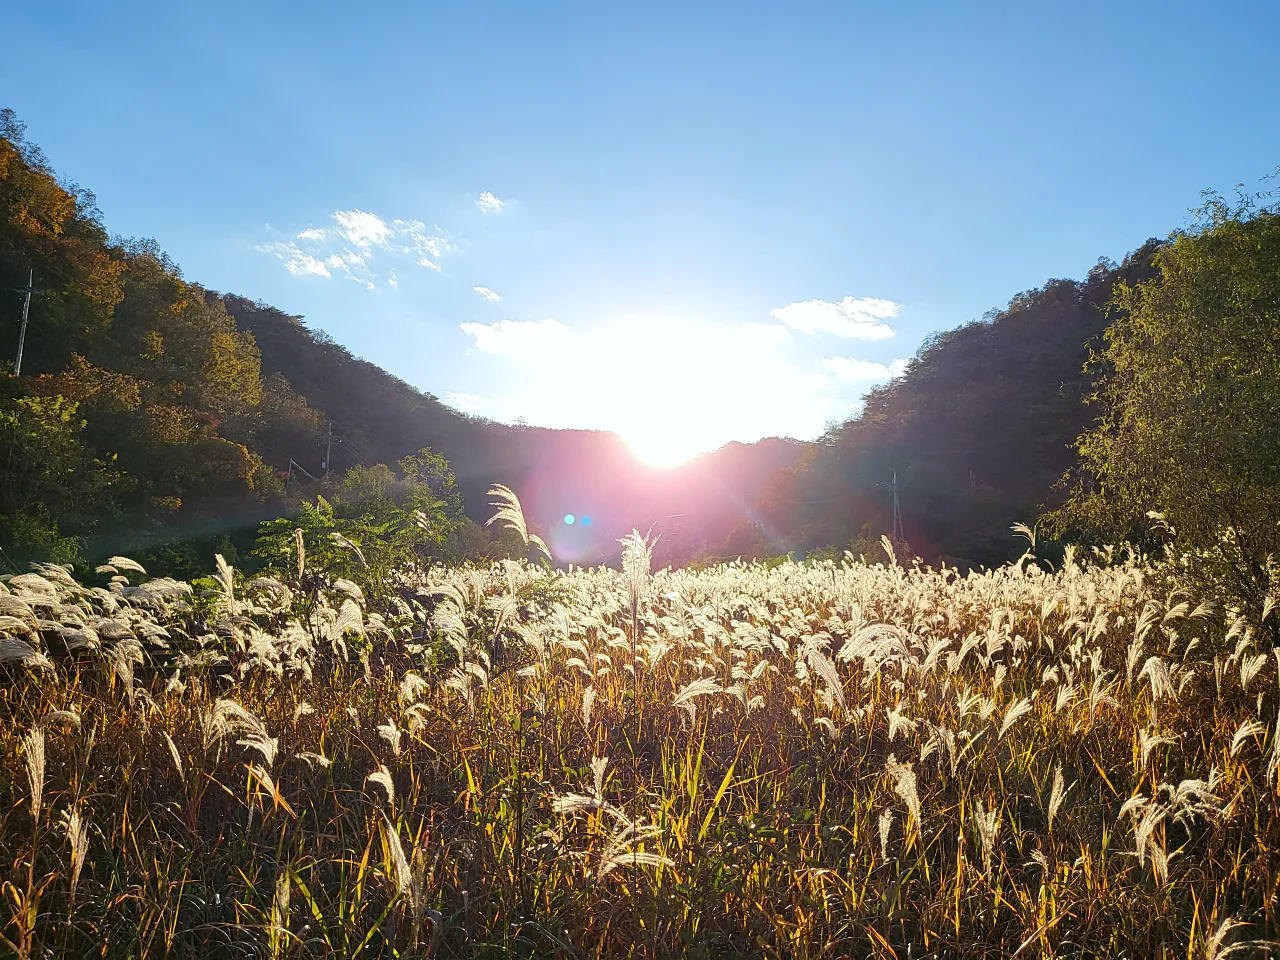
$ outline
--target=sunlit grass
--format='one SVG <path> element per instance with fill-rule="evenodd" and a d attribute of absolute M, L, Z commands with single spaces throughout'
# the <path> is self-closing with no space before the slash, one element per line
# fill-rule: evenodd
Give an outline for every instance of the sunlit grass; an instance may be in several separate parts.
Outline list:
<path fill-rule="evenodd" d="M 1207 598 L 1177 592 L 1174 568 L 1142 561 L 1068 562 L 1054 573 L 1025 561 L 982 575 L 858 563 L 742 565 L 650 574 L 642 539 L 628 541 L 625 569 L 557 571 L 509 561 L 486 569 L 404 571 L 396 597 L 364 598 L 353 583 L 328 583 L 299 562 L 285 579 L 241 580 L 225 565 L 210 596 L 116 562 L 110 588 L 83 588 L 60 568 L 9 578 L 0 596 L 0 756 L 4 948 L 20 956 L 318 957 L 488 955 L 1056 956 L 1221 957 L 1275 933 L 1278 671 L 1258 628 Z"/>

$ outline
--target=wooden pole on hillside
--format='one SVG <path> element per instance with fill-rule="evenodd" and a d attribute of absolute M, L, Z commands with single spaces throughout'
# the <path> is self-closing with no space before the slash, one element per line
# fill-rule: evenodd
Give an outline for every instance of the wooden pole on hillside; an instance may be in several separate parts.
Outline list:
<path fill-rule="evenodd" d="M 14 368 L 14 377 L 20 376 L 23 358 L 25 338 L 28 322 L 29 308 L 32 294 L 34 290 L 33 279 L 33 269 L 29 269 L 28 283 L 25 288 L 18 288 L 17 292 L 22 292 L 24 296 L 19 338 Z"/>

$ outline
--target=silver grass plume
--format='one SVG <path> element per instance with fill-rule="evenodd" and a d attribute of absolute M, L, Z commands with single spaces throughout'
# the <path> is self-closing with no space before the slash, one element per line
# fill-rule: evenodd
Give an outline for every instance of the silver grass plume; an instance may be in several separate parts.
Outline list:
<path fill-rule="evenodd" d="M 283 941 L 282 935 L 288 935 L 292 881 L 289 871 L 286 869 L 281 871 L 276 881 L 271 910 L 272 926 L 270 940 L 275 947 L 273 954 L 280 952 L 279 948 Z"/>
<path fill-rule="evenodd" d="M 891 744 L 897 737 L 900 729 L 912 734 L 918 725 L 916 721 L 904 715 L 901 711 L 901 704 L 892 709 L 886 708 L 886 713 L 888 721 L 888 740 Z"/>
<path fill-rule="evenodd" d="M 1000 825 L 998 808 L 993 807 L 990 811 L 986 810 L 982 800 L 978 798 L 972 815 L 974 826 L 980 842 L 983 861 L 984 875 L 990 877 L 995 844 L 998 836 Z"/>
<path fill-rule="evenodd" d="M 1268 658 L 1266 654 L 1258 654 L 1254 656 L 1243 656 L 1240 662 L 1240 673 L 1242 690 L 1247 693 L 1254 681 L 1266 665 Z"/>
<path fill-rule="evenodd" d="M 395 789 L 394 782 L 389 771 L 386 766 L 380 764 L 378 768 L 364 779 L 366 783 L 372 782 L 383 789 L 389 805 L 394 805 L 395 799 Z"/>
<path fill-rule="evenodd" d="M 33 819 L 39 822 L 43 808 L 43 797 L 46 769 L 46 728 L 55 723 L 68 723 L 77 728 L 80 726 L 80 716 L 73 711 L 57 710 L 46 714 L 36 722 L 30 732 L 21 739 L 25 749 L 25 763 L 31 794 L 31 804 Z"/>
<path fill-rule="evenodd" d="M 918 794 L 916 776 L 910 765 L 900 764 L 894 755 L 890 755 L 886 764 L 886 770 L 894 784 L 894 791 L 905 801 L 919 831 L 921 823 L 921 807 Z"/>
<path fill-rule="evenodd" d="M 881 812 L 878 818 L 878 830 L 882 859 L 888 861 L 888 846 L 890 834 L 894 816 L 891 808 L 886 807 Z"/>
<path fill-rule="evenodd" d="M 1139 735 L 1139 745 L 1142 765 L 1146 766 L 1153 751 L 1159 746 L 1172 744 L 1177 742 L 1177 738 L 1167 734 L 1154 733 L 1150 734 L 1145 730 L 1140 730 Z"/>
<path fill-rule="evenodd" d="M 397 893 L 401 895 L 413 895 L 413 878 L 408 859 L 405 854 L 397 829 L 385 812 L 383 812 L 381 826 L 384 841 L 393 870 Z M 417 912 L 415 903 L 414 914 Z"/>
<path fill-rule="evenodd" d="M 379 724 L 376 728 L 377 732 L 381 739 L 387 742 L 391 749 L 393 756 L 398 756 L 401 751 L 402 734 L 393 719 L 389 719 L 384 724 Z"/>
<path fill-rule="evenodd" d="M 1065 787 L 1062 768 L 1060 764 L 1055 767 L 1048 808 L 1048 829 L 1052 834 L 1053 823 L 1061 807 L 1070 788 Z"/>
<path fill-rule="evenodd" d="M 267 734 L 265 726 L 259 718 L 236 702 L 226 698 L 220 698 L 203 711 L 201 717 L 202 741 L 206 752 L 233 733 L 253 733 L 265 737 Z"/>
<path fill-rule="evenodd" d="M 420 675 L 410 670 L 404 675 L 398 687 L 398 698 L 402 706 L 414 703 L 427 688 L 428 684 Z"/>
<path fill-rule="evenodd" d="M 542 538 L 528 531 L 526 520 L 518 496 L 508 487 L 502 484 L 495 484 L 488 490 L 488 495 L 495 498 L 490 504 L 496 511 L 486 523 L 486 527 L 495 523 L 501 523 L 518 534 L 526 547 L 533 546 L 543 554 L 547 559 L 551 559 L 550 550 Z"/>
<path fill-rule="evenodd" d="M 122 570 L 136 573 L 146 576 L 146 571 L 141 564 L 129 558 L 122 556 L 113 556 L 108 559 L 107 564 L 117 570 Z"/>
<path fill-rule="evenodd" d="M 0 637 L 0 664 L 9 663 L 15 663 L 25 667 L 53 672 L 54 668 L 51 660 L 24 640 L 10 636 Z"/>
<path fill-rule="evenodd" d="M 1236 731 L 1231 741 L 1230 752 L 1231 757 L 1236 756 L 1246 740 L 1251 737 L 1255 737 L 1266 732 L 1266 725 L 1256 721 L 1244 721 Z"/>
<path fill-rule="evenodd" d="M 1261 951 L 1269 952 L 1277 946 L 1276 941 L 1237 939 L 1236 933 L 1250 925 L 1230 918 L 1225 918 L 1216 928 L 1205 944 L 1204 960 L 1221 960 L 1238 953 L 1253 953 Z"/>
<path fill-rule="evenodd" d="M 184 765 L 176 745 L 169 733 L 166 730 L 163 735 L 176 771 L 180 778 L 185 778 Z"/>
<path fill-rule="evenodd" d="M 810 649 L 806 658 L 807 663 L 811 670 L 823 680 L 827 690 L 834 698 L 841 708 L 845 710 L 845 700 L 843 687 L 833 662 L 826 657 L 820 649 Z"/>
<path fill-rule="evenodd" d="M 70 903 L 74 904 L 77 885 L 86 857 L 89 843 L 88 824 L 81 815 L 78 808 L 73 807 L 67 811 L 64 817 L 64 823 L 71 854 L 70 862 L 69 891 Z"/>
<path fill-rule="evenodd" d="M 33 819 L 38 823 L 43 807 L 43 794 L 45 779 L 46 743 L 43 725 L 37 724 L 22 740 L 25 750 L 25 763 L 31 794 L 31 806 Z"/>
<path fill-rule="evenodd" d="M 634 662 L 639 630 L 639 606 L 648 589 L 653 545 L 646 536 L 641 536 L 638 531 L 633 529 L 631 533 L 618 541 L 623 547 L 621 559 L 622 575 L 627 592 L 627 597 L 632 625 L 631 651 Z"/>
<path fill-rule="evenodd" d="M 330 536 L 334 543 L 343 548 L 353 553 L 364 568 L 369 567 L 360 546 L 339 532 L 332 532 Z"/>
<path fill-rule="evenodd" d="M 702 677 L 692 681 L 684 686 L 677 694 L 672 702 L 672 706 L 681 707 L 688 703 L 697 697 L 718 694 L 724 692 L 723 688 L 713 679 L 709 677 Z"/>
<path fill-rule="evenodd" d="M 1010 706 L 1007 710 L 1000 728 L 997 739 L 1002 740 L 1005 735 L 1019 719 L 1031 711 L 1032 707 L 1032 702 L 1030 698 L 1023 698 Z"/>
<path fill-rule="evenodd" d="M 273 768 L 278 750 L 278 739 L 266 735 L 265 731 L 253 731 L 243 738 L 236 741 L 237 745 L 258 753 L 265 763 L 268 769 Z"/>

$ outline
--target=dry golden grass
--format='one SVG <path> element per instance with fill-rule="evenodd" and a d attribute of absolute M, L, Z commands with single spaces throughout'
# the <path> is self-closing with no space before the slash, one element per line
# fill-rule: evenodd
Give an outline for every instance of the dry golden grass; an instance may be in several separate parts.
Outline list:
<path fill-rule="evenodd" d="M 551 570 L 507 561 L 491 568 L 404 572 L 397 597 L 376 599 L 302 569 L 245 584 L 223 564 L 211 596 L 145 575 L 118 557 L 111 588 L 84 588 L 58 567 L 9 579 L 0 594 L 0 822 L 3 948 L 20 956 L 195 957 L 555 956 L 1200 957 L 1264 955 L 1277 926 L 1277 663 L 1252 625 L 1207 598 L 1178 593 L 1176 564 L 1068 559 L 1055 573 L 1025 561 L 984 575 L 860 563 L 745 565 L 649 574 L 647 553 L 631 542 L 627 570 Z"/>

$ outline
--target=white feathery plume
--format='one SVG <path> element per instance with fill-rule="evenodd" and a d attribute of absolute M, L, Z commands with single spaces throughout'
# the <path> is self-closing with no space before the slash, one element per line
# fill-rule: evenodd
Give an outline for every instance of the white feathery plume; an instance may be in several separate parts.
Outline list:
<path fill-rule="evenodd" d="M 526 546 L 532 546 L 539 550 L 546 558 L 551 559 L 550 550 L 541 537 L 529 533 L 523 511 L 518 496 L 507 486 L 495 483 L 488 492 L 489 496 L 496 498 L 490 504 L 496 511 L 486 523 L 486 527 L 499 522 L 516 532 Z"/>
<path fill-rule="evenodd" d="M 394 782 L 389 771 L 385 765 L 381 765 L 364 779 L 366 783 L 372 782 L 383 789 L 389 805 L 394 805 L 395 797 L 395 789 Z"/>
<path fill-rule="evenodd" d="M 890 755 L 886 764 L 886 770 L 894 784 L 894 790 L 906 804 L 919 830 L 922 822 L 920 801 L 918 794 L 916 776 L 910 765 L 900 764 L 894 755 Z"/>
<path fill-rule="evenodd" d="M 377 725 L 376 730 L 381 739 L 387 742 L 391 748 L 393 756 L 398 756 L 401 751 L 401 747 L 402 733 L 393 720 L 389 719 L 385 723 Z"/>
<path fill-rule="evenodd" d="M 1255 737 L 1266 732 L 1266 725 L 1261 722 L 1245 720 L 1235 732 L 1231 741 L 1230 752 L 1231 757 L 1236 756 L 1246 740 L 1251 737 Z"/>
<path fill-rule="evenodd" d="M 978 799 L 972 814 L 973 822 L 980 841 L 983 863 L 984 875 L 990 876 L 995 845 L 998 836 L 1000 824 L 998 807 L 986 810 L 982 800 Z"/>
<path fill-rule="evenodd" d="M 894 816 L 891 808 L 887 807 L 880 814 L 878 818 L 878 830 L 882 859 L 888 861 L 888 848 L 889 838 Z"/>
<path fill-rule="evenodd" d="M 1023 698 L 1010 706 L 1007 710 L 999 730 L 997 739 L 1002 740 L 1005 735 L 1019 719 L 1031 711 L 1032 707 L 1032 702 L 1030 698 Z"/>
<path fill-rule="evenodd" d="M 1060 764 L 1055 767 L 1048 808 L 1048 828 L 1051 833 L 1054 820 L 1061 807 L 1070 788 L 1065 786 L 1062 768 Z"/>

